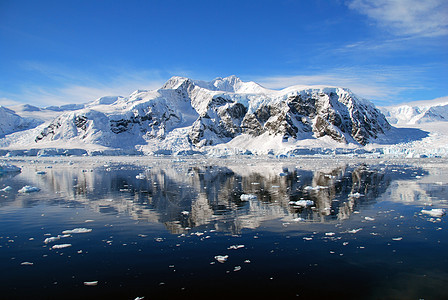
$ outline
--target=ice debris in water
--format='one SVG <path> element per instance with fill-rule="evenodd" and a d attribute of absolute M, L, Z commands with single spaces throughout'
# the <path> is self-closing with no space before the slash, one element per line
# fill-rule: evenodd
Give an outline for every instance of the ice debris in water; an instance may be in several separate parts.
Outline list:
<path fill-rule="evenodd" d="M 51 248 L 54 249 L 61 249 L 65 248 L 70 247 L 73 245 L 71 244 L 58 244 L 56 245 L 55 245 Z"/>
<path fill-rule="evenodd" d="M 310 186 L 307 186 L 303 189 L 306 190 L 315 190 L 326 189 L 329 187 L 325 186 L 319 186 L 319 185 L 314 187 Z"/>
<path fill-rule="evenodd" d="M 242 194 L 240 197 L 240 198 L 242 201 L 255 200 L 257 199 L 257 196 L 253 194 Z"/>
<path fill-rule="evenodd" d="M 376 219 L 369 217 L 365 217 L 364 219 L 368 221 L 373 221 Z"/>
<path fill-rule="evenodd" d="M 82 228 L 77 228 L 70 230 L 65 230 L 61 232 L 64 234 L 71 234 L 84 233 L 88 233 L 92 231 L 92 229 Z"/>
<path fill-rule="evenodd" d="M 16 172 L 21 172 L 21 169 L 18 167 L 10 164 L 2 163 L 0 165 L 0 175 L 1 173 Z"/>
<path fill-rule="evenodd" d="M 439 217 L 439 218 L 445 215 L 446 212 L 445 209 L 438 209 L 424 210 L 425 209 L 421 210 L 421 213 L 431 215 L 429 216 L 435 217 Z"/>
<path fill-rule="evenodd" d="M 33 264 L 32 262 L 22 262 L 21 265 L 30 266 L 34 265 Z"/>
<path fill-rule="evenodd" d="M 72 235 L 68 234 L 63 234 L 65 235 L 59 235 L 55 237 L 50 237 L 45 239 L 44 242 L 46 244 L 53 242 L 54 242 L 61 239 L 62 238 L 70 237 Z"/>
<path fill-rule="evenodd" d="M 231 250 L 235 250 L 240 249 L 245 247 L 245 245 L 232 245 L 227 249 Z"/>
<path fill-rule="evenodd" d="M 350 194 L 349 195 L 350 197 L 357 198 L 363 197 L 364 195 L 358 192 Z"/>
<path fill-rule="evenodd" d="M 136 175 L 136 179 L 138 179 L 142 180 L 146 178 L 146 177 L 143 173 L 139 173 L 141 174 Z"/>
<path fill-rule="evenodd" d="M 347 231 L 349 233 L 355 234 L 363 229 L 361 228 L 357 228 L 359 229 L 355 229 Z"/>
<path fill-rule="evenodd" d="M 96 286 L 98 285 L 98 281 L 87 281 L 83 283 L 85 284 L 83 285 L 90 286 Z"/>
<path fill-rule="evenodd" d="M 22 187 L 18 192 L 23 193 L 27 193 L 36 192 L 40 191 L 40 188 L 27 185 L 27 186 Z"/>
<path fill-rule="evenodd" d="M 12 190 L 12 187 L 10 186 L 6 186 L 6 187 L 1 190 L 1 191 L 6 192 L 8 192 Z"/>
<path fill-rule="evenodd" d="M 228 255 L 223 255 L 225 256 L 219 255 L 218 255 L 214 257 L 218 262 L 223 263 L 227 261 L 228 257 Z"/>
<path fill-rule="evenodd" d="M 303 207 L 311 206 L 314 205 L 314 201 L 310 200 L 299 200 L 297 201 L 290 201 L 289 204 L 292 205 Z"/>

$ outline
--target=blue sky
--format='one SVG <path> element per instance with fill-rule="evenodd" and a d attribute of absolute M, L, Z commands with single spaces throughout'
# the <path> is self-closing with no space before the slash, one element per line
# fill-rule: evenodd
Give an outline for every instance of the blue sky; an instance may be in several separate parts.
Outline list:
<path fill-rule="evenodd" d="M 27 103 L 42 106 L 86 102 L 105 95 L 129 95 L 133 90 L 158 88 L 173 75 L 187 76 L 195 79 L 208 80 L 235 74 L 245 81 L 255 81 L 267 87 L 276 89 L 296 84 L 321 84 L 347 87 L 378 105 L 386 105 L 448 96 L 448 2 L 444 0 L 341 0 L 209 1 L 146 1 L 42 0 L 38 1 L 0 0 L 0 105 Z"/>

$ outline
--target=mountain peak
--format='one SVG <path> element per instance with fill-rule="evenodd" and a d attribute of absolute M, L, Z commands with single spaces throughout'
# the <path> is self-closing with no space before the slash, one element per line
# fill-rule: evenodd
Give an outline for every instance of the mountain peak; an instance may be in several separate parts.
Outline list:
<path fill-rule="evenodd" d="M 187 82 L 191 82 L 191 79 L 190 79 L 186 77 L 177 76 L 173 76 L 163 85 L 161 89 L 176 89 L 180 87 L 183 83 Z"/>

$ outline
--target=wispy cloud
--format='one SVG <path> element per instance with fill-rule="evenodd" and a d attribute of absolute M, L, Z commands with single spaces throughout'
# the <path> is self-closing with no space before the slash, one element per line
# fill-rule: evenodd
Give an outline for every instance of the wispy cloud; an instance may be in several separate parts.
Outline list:
<path fill-rule="evenodd" d="M 426 36 L 424 37 L 448 35 L 448 2 L 445 0 L 352 0 L 348 2 L 348 7 L 367 16 L 374 21 L 380 26 L 391 31 L 393 33 L 400 36 Z"/>
<path fill-rule="evenodd" d="M 423 68 L 418 69 L 407 67 L 391 67 L 371 66 L 363 68 L 359 67 L 330 69 L 324 72 L 306 75 L 285 75 L 271 76 L 255 78 L 256 81 L 268 88 L 279 89 L 294 85 L 320 85 L 337 86 L 349 88 L 355 93 L 363 97 L 374 101 L 378 104 L 387 104 L 392 101 L 405 100 L 401 95 L 404 92 L 409 92 L 413 90 L 425 90 L 425 86 L 421 79 L 424 72 L 428 71 Z"/>
<path fill-rule="evenodd" d="M 8 101 L 2 99 L 2 103 L 5 105 L 17 104 L 17 102 L 34 104 L 40 106 L 57 105 L 73 103 L 83 103 L 94 100 L 102 96 L 115 95 L 121 95 L 126 96 L 135 90 L 140 89 L 154 89 L 158 88 L 166 81 L 166 77 L 160 72 L 156 70 L 134 70 L 127 68 L 110 67 L 99 74 L 95 74 L 75 69 L 70 69 L 64 66 L 39 63 L 37 62 L 24 62 L 21 67 L 31 72 L 35 72 L 50 82 L 43 84 L 25 84 L 21 87 L 20 91 L 12 95 L 7 95 Z"/>

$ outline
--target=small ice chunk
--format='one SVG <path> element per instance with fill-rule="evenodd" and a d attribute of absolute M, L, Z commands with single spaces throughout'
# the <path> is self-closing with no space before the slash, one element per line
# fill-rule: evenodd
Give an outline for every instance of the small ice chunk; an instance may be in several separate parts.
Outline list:
<path fill-rule="evenodd" d="M 257 196 L 253 194 L 242 194 L 240 197 L 240 198 L 242 201 L 255 200 L 257 199 Z"/>
<path fill-rule="evenodd" d="M 430 216 L 434 217 L 439 218 L 445 215 L 446 213 L 445 209 L 438 209 L 424 210 L 425 209 L 421 210 L 421 213 L 430 215 Z"/>
<path fill-rule="evenodd" d="M 374 221 L 375 219 L 376 218 L 367 217 L 363 218 L 368 221 Z"/>
<path fill-rule="evenodd" d="M 324 234 L 327 236 L 333 236 L 336 234 L 333 232 L 328 232 Z"/>
<path fill-rule="evenodd" d="M 136 175 L 136 179 L 138 179 L 142 180 L 146 179 L 146 177 L 143 173 L 139 173 L 141 174 Z"/>
<path fill-rule="evenodd" d="M 400 241 L 404 238 L 400 237 L 395 237 L 397 238 L 392 238 L 392 240 L 396 241 Z"/>
<path fill-rule="evenodd" d="M 362 228 L 357 228 L 359 229 L 355 229 L 347 231 L 348 233 L 355 234 L 362 230 Z"/>
<path fill-rule="evenodd" d="M 71 244 L 56 244 L 58 245 L 54 245 L 51 249 L 61 249 L 65 248 L 70 247 L 73 245 Z"/>
<path fill-rule="evenodd" d="M 306 207 L 314 205 L 314 201 L 310 200 L 299 200 L 297 201 L 290 201 L 289 204 L 292 205 L 303 207 Z"/>
<path fill-rule="evenodd" d="M 1 191 L 6 192 L 8 192 L 12 190 L 12 187 L 10 186 L 6 186 L 6 187 L 1 190 Z"/>
<path fill-rule="evenodd" d="M 4 173 L 13 172 L 21 172 L 21 169 L 19 167 L 9 164 L 4 163 L 0 163 L 0 174 Z"/>
<path fill-rule="evenodd" d="M 362 197 L 365 195 L 358 192 L 355 193 L 352 193 L 348 195 L 349 197 L 358 198 Z"/>
<path fill-rule="evenodd" d="M 236 271 L 240 271 L 242 269 L 241 266 L 235 266 L 233 271 L 236 272 Z"/>
<path fill-rule="evenodd" d="M 240 249 L 245 247 L 245 245 L 232 245 L 227 249 L 231 250 L 235 250 Z"/>
<path fill-rule="evenodd" d="M 144 298 L 144 296 L 140 297 L 137 297 L 133 300 L 143 300 Z"/>
<path fill-rule="evenodd" d="M 40 188 L 27 185 L 27 186 L 22 187 L 18 192 L 23 193 L 29 193 L 36 192 L 40 191 Z"/>
<path fill-rule="evenodd" d="M 65 230 L 61 232 L 64 234 L 71 234 L 84 233 L 88 233 L 92 231 L 92 229 L 82 228 L 77 228 L 70 230 Z"/>
<path fill-rule="evenodd" d="M 61 238 L 59 235 L 55 237 L 50 237 L 45 239 L 44 242 L 46 244 L 53 242 L 54 242 L 60 239 Z"/>
<path fill-rule="evenodd" d="M 22 262 L 21 265 L 30 266 L 34 265 L 33 264 L 32 262 Z"/>
<path fill-rule="evenodd" d="M 181 214 L 184 215 L 189 215 L 190 212 L 188 211 L 182 211 Z"/>
<path fill-rule="evenodd" d="M 85 284 L 83 285 L 88 286 L 96 286 L 98 285 L 98 281 L 87 281 L 83 283 Z"/>
<path fill-rule="evenodd" d="M 226 262 L 229 256 L 227 255 L 218 255 L 214 257 L 215 259 L 216 260 L 221 263 L 222 263 Z"/>
<path fill-rule="evenodd" d="M 312 237 L 303 237 L 303 239 L 309 241 L 313 239 Z"/>

